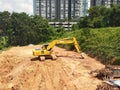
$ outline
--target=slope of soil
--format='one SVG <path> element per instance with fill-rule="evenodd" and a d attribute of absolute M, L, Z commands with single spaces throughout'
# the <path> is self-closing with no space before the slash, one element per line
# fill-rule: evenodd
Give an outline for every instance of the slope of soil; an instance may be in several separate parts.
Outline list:
<path fill-rule="evenodd" d="M 38 58 L 37 58 L 32 55 L 32 51 L 35 47 L 36 48 L 40 46 L 27 46 L 23 47 L 14 47 L 9 50 L 5 51 L 3 51 L 0 55 L 0 90 L 95 90 L 97 86 L 97 85 L 101 83 L 101 81 L 96 78 L 92 77 L 89 73 L 94 70 L 103 68 L 105 66 L 103 65 L 94 59 L 87 56 L 88 55 L 83 54 L 85 58 L 86 59 L 80 59 L 80 54 L 77 53 L 72 51 L 67 51 L 67 50 L 56 47 L 54 47 L 54 51 L 58 57 L 57 60 L 52 60 L 48 59 L 44 61 L 39 61 Z"/>

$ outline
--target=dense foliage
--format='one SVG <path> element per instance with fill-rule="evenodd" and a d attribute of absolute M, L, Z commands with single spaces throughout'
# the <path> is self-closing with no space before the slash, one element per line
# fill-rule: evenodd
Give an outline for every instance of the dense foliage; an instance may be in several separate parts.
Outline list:
<path fill-rule="evenodd" d="M 107 27 L 111 27 L 120 26 L 120 5 L 114 5 L 114 4 L 110 7 L 112 8 L 108 8 L 104 6 L 97 6 L 90 8 L 88 12 L 89 14 L 90 15 L 80 19 L 79 26 L 80 28 L 84 28 L 88 27 L 92 28 Z"/>
<path fill-rule="evenodd" d="M 82 29 L 69 32 L 64 33 L 63 37 L 76 37 L 78 41 L 82 51 L 93 57 L 94 57 L 101 61 L 102 63 L 107 64 L 119 64 L 120 66 L 120 27 L 116 27 L 118 28 L 100 28 L 94 29 L 86 28 Z"/>
<path fill-rule="evenodd" d="M 36 44 L 41 42 L 45 42 L 47 40 L 51 39 L 51 36 L 54 34 L 53 31 L 49 25 L 47 20 L 42 18 L 41 16 L 36 16 L 38 15 L 32 16 L 30 16 L 25 13 L 17 13 L 13 12 L 11 15 L 9 12 L 5 11 L 4 12 L 0 12 L 0 37 L 6 37 L 9 39 L 5 41 L 7 42 L 9 46 L 12 45 L 12 46 L 15 45 L 26 45 L 31 43 Z M 4 45 L 1 45 L 2 44 L 0 44 L 1 49 Z M 1 43 L 2 43 L 2 38 L 0 38 L 1 39 L 0 42 Z"/>
<path fill-rule="evenodd" d="M 115 64 L 119 64 L 120 65 L 120 33 L 120 28 L 101 28 L 104 27 L 116 27 L 120 26 L 120 5 L 114 5 L 114 4 L 110 7 L 112 8 L 108 8 L 104 6 L 97 6 L 90 8 L 88 12 L 89 14 L 90 15 L 83 18 L 81 18 L 79 24 L 78 23 L 79 28 L 88 28 L 86 29 L 82 29 L 79 31 L 75 31 L 79 33 L 78 35 L 77 33 L 74 35 L 77 35 L 78 39 L 80 42 L 81 47 L 83 51 L 84 51 L 90 55 L 94 57 L 100 58 L 99 59 L 100 61 L 106 64 L 109 63 Z M 90 28 L 99 28 L 97 29 L 88 29 Z"/>

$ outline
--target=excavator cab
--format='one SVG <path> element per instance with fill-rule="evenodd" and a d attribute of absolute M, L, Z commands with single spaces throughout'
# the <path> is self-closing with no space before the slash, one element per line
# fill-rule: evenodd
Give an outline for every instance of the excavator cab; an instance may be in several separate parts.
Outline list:
<path fill-rule="evenodd" d="M 41 47 L 43 50 L 47 49 L 48 45 L 49 44 L 46 44 Z"/>

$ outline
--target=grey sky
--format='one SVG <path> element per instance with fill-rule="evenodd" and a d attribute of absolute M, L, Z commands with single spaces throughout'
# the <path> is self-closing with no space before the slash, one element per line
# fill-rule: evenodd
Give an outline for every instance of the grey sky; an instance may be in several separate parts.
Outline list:
<path fill-rule="evenodd" d="M 0 12 L 4 11 L 15 12 L 19 12 L 17 13 L 22 12 L 26 12 L 28 14 L 32 15 L 33 13 L 33 0 L 0 0 Z"/>

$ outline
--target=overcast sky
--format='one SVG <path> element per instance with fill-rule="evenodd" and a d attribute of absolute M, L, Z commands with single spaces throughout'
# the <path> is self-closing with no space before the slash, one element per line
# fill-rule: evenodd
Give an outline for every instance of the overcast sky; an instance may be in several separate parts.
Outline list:
<path fill-rule="evenodd" d="M 15 12 L 19 12 L 17 13 L 22 12 L 26 12 L 28 14 L 33 15 L 33 0 L 0 0 L 0 12 L 4 11 Z"/>

